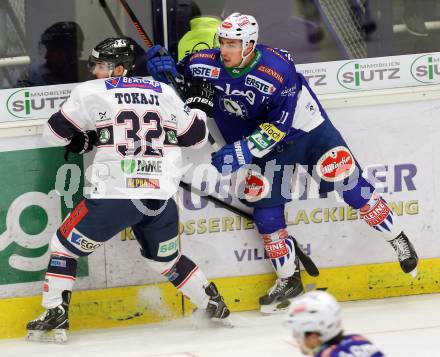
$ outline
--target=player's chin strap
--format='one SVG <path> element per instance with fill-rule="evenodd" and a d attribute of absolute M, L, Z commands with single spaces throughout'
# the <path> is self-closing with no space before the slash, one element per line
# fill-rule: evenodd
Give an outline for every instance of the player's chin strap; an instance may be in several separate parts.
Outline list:
<path fill-rule="evenodd" d="M 241 55 L 242 59 L 240 63 L 236 68 L 241 68 L 239 69 L 246 67 L 247 63 L 246 62 L 249 57 L 250 56 L 254 53 L 256 46 L 254 42 L 252 50 L 250 51 L 248 55 L 244 56 L 244 54 L 246 50 L 244 47 L 245 46 L 241 46 L 243 47 L 241 53 Z M 243 44 L 243 41 L 242 42 Z"/>

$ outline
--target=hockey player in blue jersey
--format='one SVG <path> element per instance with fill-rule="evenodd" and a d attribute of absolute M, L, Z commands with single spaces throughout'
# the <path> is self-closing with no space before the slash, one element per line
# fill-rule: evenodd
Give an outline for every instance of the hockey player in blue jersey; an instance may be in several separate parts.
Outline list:
<path fill-rule="evenodd" d="M 311 355 L 317 357 L 353 357 L 357 356 L 368 357 L 380 357 L 385 355 L 380 350 L 364 337 L 358 334 L 343 335 L 340 304 L 328 293 L 323 291 L 312 291 L 292 300 L 284 319 L 284 325 L 290 329 L 302 352 L 306 355 Z"/>
<path fill-rule="evenodd" d="M 212 103 L 212 115 L 227 144 L 212 155 L 212 163 L 222 174 L 233 172 L 244 166 L 249 174 L 245 175 L 243 202 L 254 208 L 253 217 L 278 278 L 275 284 L 259 302 L 263 306 L 300 294 L 303 290 L 298 271 L 293 240 L 286 230 L 284 207 L 291 197 L 290 190 L 286 193 L 286 185 L 290 188 L 291 176 L 296 164 L 304 165 L 310 174 L 319 184 L 320 194 L 336 190 L 348 205 L 360 211 L 360 215 L 367 224 L 381 233 L 395 251 L 403 271 L 415 276 L 417 272 L 418 257 L 409 239 L 397 226 L 396 217 L 388 204 L 362 176 L 361 169 L 340 133 L 333 125 L 318 99 L 303 76 L 297 72 L 291 57 L 286 51 L 258 44 L 258 24 L 253 16 L 234 13 L 224 20 L 217 30 L 219 49 L 204 50 L 186 57 L 176 67 L 171 57 L 163 54 L 161 46 L 152 47 L 147 54 L 149 71 L 156 79 L 166 80 L 164 73 L 181 74 L 192 92 L 187 101 L 205 106 Z M 211 83 L 217 89 L 213 101 L 206 100 L 200 81 Z M 196 95 L 198 86 L 200 94 Z"/>

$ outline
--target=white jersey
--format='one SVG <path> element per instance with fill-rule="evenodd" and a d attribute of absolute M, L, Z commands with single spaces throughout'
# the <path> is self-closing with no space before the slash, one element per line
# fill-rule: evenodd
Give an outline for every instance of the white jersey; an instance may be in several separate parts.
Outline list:
<path fill-rule="evenodd" d="M 47 125 L 44 135 L 47 140 L 56 145 L 67 145 L 74 131 L 96 130 L 98 135 L 97 151 L 93 161 L 92 170 L 87 169 L 86 174 L 92 185 L 90 194 L 92 198 L 135 198 L 168 199 L 177 191 L 181 176 L 181 146 L 201 146 L 206 142 L 207 132 L 205 124 L 206 116 L 204 112 L 187 108 L 171 87 L 163 83 L 143 78 L 118 77 L 114 78 L 93 80 L 79 84 L 72 92 L 70 97 L 57 113 L 52 116 Z"/>

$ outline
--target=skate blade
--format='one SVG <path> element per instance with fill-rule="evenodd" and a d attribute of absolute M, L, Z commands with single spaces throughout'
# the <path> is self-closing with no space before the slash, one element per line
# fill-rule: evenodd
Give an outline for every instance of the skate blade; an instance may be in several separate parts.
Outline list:
<path fill-rule="evenodd" d="M 412 271 L 407 274 L 409 274 L 414 278 L 416 278 L 418 274 L 417 266 L 416 268 L 412 270 Z"/>
<path fill-rule="evenodd" d="M 266 305 L 261 305 L 260 308 L 260 312 L 264 315 L 270 315 L 282 313 L 287 309 L 290 304 L 291 299 L 284 299 L 286 300 L 273 302 L 272 304 Z"/>
<path fill-rule="evenodd" d="M 63 344 L 67 342 L 67 333 L 65 329 L 53 329 L 55 330 L 48 331 L 28 330 L 27 337 L 26 335 L 27 340 L 34 342 L 47 342 L 52 343 Z"/>
<path fill-rule="evenodd" d="M 231 328 L 235 327 L 234 326 L 231 321 L 229 317 L 227 317 L 222 319 L 218 318 L 213 318 L 210 320 L 217 324 L 219 324 L 225 327 Z"/>
<path fill-rule="evenodd" d="M 231 328 L 234 326 L 229 318 L 229 317 L 221 319 L 219 318 L 213 318 L 209 317 L 205 310 L 199 309 L 195 309 L 197 310 L 194 310 L 190 318 L 192 325 L 197 328 L 218 327 L 226 327 Z"/>

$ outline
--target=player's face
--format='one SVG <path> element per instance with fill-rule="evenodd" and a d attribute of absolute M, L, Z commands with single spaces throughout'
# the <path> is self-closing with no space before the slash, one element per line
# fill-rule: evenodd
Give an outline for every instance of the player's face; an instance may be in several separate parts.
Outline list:
<path fill-rule="evenodd" d="M 321 344 L 320 337 L 320 335 L 316 333 L 309 333 L 302 339 L 296 338 L 297 341 L 300 347 L 302 353 L 306 355 L 315 355 L 315 352 Z"/>
<path fill-rule="evenodd" d="M 107 62 L 99 61 L 98 61 L 94 63 L 94 66 L 90 67 L 90 71 L 95 78 L 99 79 L 108 78 L 109 76 L 110 71 L 109 66 Z"/>
<path fill-rule="evenodd" d="M 242 54 L 241 56 L 242 48 L 242 41 L 237 39 L 230 39 L 219 37 L 220 50 L 224 66 L 230 68 L 239 66 L 242 60 Z"/>

